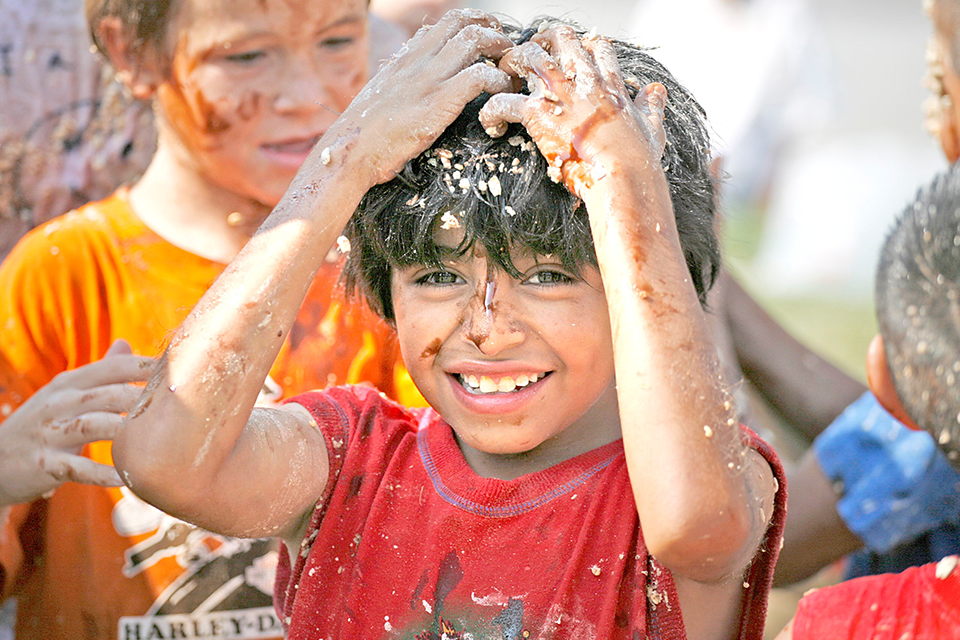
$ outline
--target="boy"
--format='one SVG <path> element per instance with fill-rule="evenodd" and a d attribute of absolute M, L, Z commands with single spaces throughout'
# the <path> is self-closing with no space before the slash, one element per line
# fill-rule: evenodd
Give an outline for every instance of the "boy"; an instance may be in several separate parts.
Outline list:
<path fill-rule="evenodd" d="M 870 387 L 884 406 L 906 425 L 930 432 L 955 468 L 960 460 L 958 416 L 960 412 L 960 394 L 955 383 L 960 361 L 957 306 L 960 295 L 960 253 L 956 240 L 960 231 L 960 168 L 955 167 L 920 192 L 917 199 L 900 217 L 882 251 L 875 285 L 880 334 L 871 345 L 867 365 Z M 958 557 L 954 555 L 901 573 L 864 577 L 810 593 L 801 600 L 796 617 L 778 638 L 852 638 L 891 639 L 960 638 L 960 572 L 956 571 Z"/>
<path fill-rule="evenodd" d="M 234 637 L 279 638 L 281 627 L 272 614 L 271 589 L 276 550 L 270 541 L 234 541 L 203 532 L 150 508 L 125 489 L 111 466 L 108 440 L 138 394 L 124 383 L 145 379 L 151 365 L 144 357 L 158 354 L 174 329 L 278 200 L 315 141 L 365 82 L 367 63 L 366 1 L 362 0 L 259 0 L 89 1 L 86 10 L 98 44 L 136 97 L 155 100 L 159 136 L 157 151 L 142 179 L 103 201 L 86 206 L 33 232 L 0 266 L 0 427 L 0 508 L 14 504 L 5 520 L 0 512 L 0 594 L 18 596 L 18 638 L 131 638 L 188 633 L 215 635 L 214 629 L 230 629 Z M 265 402 L 333 383 L 369 381 L 405 401 L 395 342 L 388 327 L 369 312 L 347 306 L 335 293 L 339 267 L 335 260 L 323 263 L 274 366 L 259 382 Z M 114 341 L 124 338 L 132 348 L 118 345 L 107 359 L 99 361 Z"/>
<path fill-rule="evenodd" d="M 547 23 L 508 40 L 490 15 L 455 11 L 408 42 L 406 53 L 385 66 L 322 138 L 277 208 L 181 326 L 115 444 L 116 465 L 130 488 L 161 508 L 209 529 L 236 535 L 281 537 L 289 550 L 278 573 L 277 605 L 290 637 L 560 637 L 759 638 L 783 514 L 784 490 L 777 491 L 771 451 L 747 447 L 735 425 L 700 303 L 718 267 L 703 124 L 697 103 L 643 52 Z M 404 362 L 433 409 L 407 410 L 367 388 L 349 387 L 304 395 L 280 408 L 253 408 L 257 389 L 324 254 L 359 204 L 351 225 L 348 276 L 397 330 Z M 531 94 L 503 93 L 523 78 Z M 625 83 L 640 89 L 635 107 Z"/>

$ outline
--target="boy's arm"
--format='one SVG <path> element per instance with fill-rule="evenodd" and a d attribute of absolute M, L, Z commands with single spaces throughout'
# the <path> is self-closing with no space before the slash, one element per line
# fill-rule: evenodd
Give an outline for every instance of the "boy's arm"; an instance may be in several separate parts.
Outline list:
<path fill-rule="evenodd" d="M 322 138 L 267 221 L 206 294 L 175 335 L 145 393 L 114 445 L 115 461 L 126 484 L 161 509 L 210 530 L 231 535 L 295 537 L 303 516 L 321 494 L 326 482 L 327 458 L 325 443 L 306 412 L 295 405 L 283 410 L 253 409 L 254 402 L 306 292 L 325 255 L 368 188 L 395 175 L 407 160 L 427 148 L 471 99 L 484 91 L 497 92 L 510 86 L 506 74 L 478 60 L 483 56 L 497 59 L 512 43 L 501 34 L 496 20 L 478 11 L 451 12 L 434 28 L 421 30 L 408 44 L 403 54 L 387 63 Z"/>
<path fill-rule="evenodd" d="M 721 276 L 723 280 L 722 315 L 726 320 L 740 366 L 746 378 L 753 384 L 770 407 L 792 427 L 798 429 L 808 440 L 813 440 L 849 405 L 867 391 L 865 386 L 838 369 L 802 344 L 781 327 L 730 275 L 724 272 Z"/>
<path fill-rule="evenodd" d="M 735 624 L 742 586 L 741 574 L 755 553 L 772 515 L 775 484 L 769 463 L 744 445 L 721 379 L 717 354 L 680 248 L 667 182 L 660 164 L 664 141 L 662 111 L 667 95 L 660 84 L 647 87 L 640 98 L 647 112 L 641 113 L 628 98 L 611 45 L 599 39 L 581 39 L 569 28 L 549 29 L 504 57 L 501 65 L 526 78 L 534 89 L 531 97 L 494 96 L 483 111 L 484 124 L 492 129 L 501 121 L 520 121 L 527 127 L 550 164 L 561 169 L 563 180 L 587 205 L 610 313 L 624 449 L 648 551 L 674 574 L 682 602 L 721 605 L 726 615 L 686 616 L 689 637 L 704 637 Z"/>

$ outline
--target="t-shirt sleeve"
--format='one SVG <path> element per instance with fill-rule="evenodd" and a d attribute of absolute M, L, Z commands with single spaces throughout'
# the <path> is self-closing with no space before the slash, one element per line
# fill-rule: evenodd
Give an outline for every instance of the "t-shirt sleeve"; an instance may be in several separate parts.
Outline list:
<path fill-rule="evenodd" d="M 945 523 L 960 523 L 960 477 L 927 432 L 908 429 L 882 408 L 873 394 L 868 392 L 846 409 L 815 441 L 814 450 L 824 475 L 839 488 L 840 497 L 836 509 L 847 526 L 872 552 L 885 553 Z"/>
<path fill-rule="evenodd" d="M 745 590 L 739 637 L 744 640 L 762 639 L 770 591 L 772 587 L 774 570 L 782 544 L 787 508 L 787 486 L 785 472 L 778 456 L 768 444 L 747 427 L 741 426 L 741 431 L 749 446 L 761 454 L 770 465 L 776 484 L 776 492 L 774 498 L 774 511 L 764 537 L 744 577 L 744 586 Z"/>
<path fill-rule="evenodd" d="M 288 614 L 307 558 L 332 497 L 337 490 L 341 475 L 346 465 L 375 466 L 388 459 L 400 439 L 415 431 L 422 410 L 410 410 L 388 399 L 374 388 L 363 386 L 346 386 L 311 392 L 296 396 L 286 401 L 299 403 L 308 410 L 316 422 L 323 435 L 328 453 L 329 467 L 328 477 L 324 492 L 317 502 L 294 562 L 290 563 L 290 554 L 284 544 L 281 549 L 275 582 L 274 603 L 279 617 L 286 628 Z"/>

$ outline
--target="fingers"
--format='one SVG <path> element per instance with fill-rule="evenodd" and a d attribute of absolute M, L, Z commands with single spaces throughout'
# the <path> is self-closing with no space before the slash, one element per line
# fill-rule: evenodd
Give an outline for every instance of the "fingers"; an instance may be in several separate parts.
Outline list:
<path fill-rule="evenodd" d="M 491 15 L 481 11 L 472 9 L 449 11 L 435 26 L 421 28 L 406 46 L 408 51 L 428 57 L 432 65 L 452 67 L 455 72 L 474 62 L 481 56 L 499 60 L 505 51 L 513 46 L 513 42 L 504 36 L 499 22 Z"/>
<path fill-rule="evenodd" d="M 116 436 L 120 429 L 124 418 L 119 413 L 105 412 L 91 412 L 67 419 L 59 420 L 50 424 L 47 439 L 47 444 L 53 447 L 67 449 L 74 449 L 89 443 L 104 440 L 113 440 Z"/>
<path fill-rule="evenodd" d="M 512 90 L 512 79 L 500 69 L 482 62 L 478 62 L 465 69 L 446 82 L 449 86 L 458 103 L 465 104 L 482 93 L 497 94 Z"/>
<path fill-rule="evenodd" d="M 523 123 L 528 109 L 528 97 L 520 94 L 512 93 L 499 93 L 490 97 L 481 109 L 479 116 L 481 124 L 492 137 L 499 137 L 506 133 L 508 123 Z"/>
<path fill-rule="evenodd" d="M 662 84 L 655 82 L 642 87 L 633 101 L 647 121 L 650 134 L 660 157 L 664 152 L 666 141 L 666 133 L 664 127 L 665 110 L 668 96 L 666 89 Z"/>
<path fill-rule="evenodd" d="M 650 119 L 652 123 L 662 126 L 668 97 L 666 88 L 660 82 L 655 82 L 644 86 L 638 93 L 634 101 L 635 105 Z"/>
<path fill-rule="evenodd" d="M 462 64 L 471 63 L 478 59 L 478 55 L 497 60 L 501 58 L 507 50 L 511 49 L 514 45 L 512 41 L 502 34 L 499 30 L 474 24 L 466 26 L 446 42 L 435 59 L 438 62 L 458 61 Z"/>
<path fill-rule="evenodd" d="M 108 349 L 105 355 L 107 356 L 114 355 L 132 355 L 132 346 L 124 339 L 121 338 L 114 341 Z"/>
<path fill-rule="evenodd" d="M 595 85 L 595 75 L 592 71 L 592 60 L 580 37 L 574 29 L 565 25 L 557 25 L 537 34 L 531 38 L 531 42 L 538 44 L 546 51 L 558 60 L 564 72 L 565 78 L 570 81 L 578 80 L 582 83 L 586 82 Z"/>
<path fill-rule="evenodd" d="M 566 77 L 557 60 L 538 44 L 534 42 L 527 42 L 508 51 L 500 61 L 500 68 L 508 73 L 525 79 L 532 97 L 542 97 L 548 100 L 555 101 L 559 99 L 558 92 L 565 81 Z"/>
<path fill-rule="evenodd" d="M 42 423 L 51 424 L 66 420 L 70 420 L 82 415 L 96 412 L 125 413 L 130 411 L 142 394 L 143 389 L 126 384 L 115 384 L 102 386 L 90 389 L 80 389 L 62 392 L 46 403 L 45 410 L 46 418 Z"/>
<path fill-rule="evenodd" d="M 49 385 L 55 389 L 64 389 L 68 388 L 83 389 L 118 383 L 145 382 L 151 376 L 157 359 L 140 356 L 113 354 L 108 351 L 109 357 L 57 375 Z M 115 341 L 111 349 L 118 345 Z"/>
<path fill-rule="evenodd" d="M 53 451 L 42 459 L 42 470 L 58 483 L 67 482 L 75 482 L 100 486 L 111 487 L 123 486 L 123 482 L 114 467 L 98 463 L 82 456 L 69 454 L 63 452 Z"/>
<path fill-rule="evenodd" d="M 628 96 L 614 47 L 607 39 L 596 37 L 590 37 L 583 41 L 583 48 L 590 53 L 603 80 L 607 91 L 612 93 L 625 102 Z"/>

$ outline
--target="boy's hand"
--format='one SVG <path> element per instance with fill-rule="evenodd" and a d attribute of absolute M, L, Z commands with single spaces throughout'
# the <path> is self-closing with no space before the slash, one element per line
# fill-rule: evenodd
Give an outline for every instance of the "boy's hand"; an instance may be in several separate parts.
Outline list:
<path fill-rule="evenodd" d="M 497 60 L 514 44 L 502 34 L 499 21 L 482 11 L 466 9 L 448 12 L 435 26 L 421 28 L 396 56 L 386 63 L 351 104 L 330 131 L 336 135 L 359 141 L 350 154 L 365 160 L 364 170 L 368 175 L 369 186 L 387 181 L 396 175 L 407 161 L 428 148 L 433 142 L 459 115 L 465 105 L 483 92 L 495 93 L 513 88 L 511 78 L 493 64 L 481 59 Z"/>
<path fill-rule="evenodd" d="M 104 359 L 60 374 L 36 393 L 0 424 L 0 506 L 31 501 L 55 489 L 66 480 L 104 486 L 119 486 L 123 484 L 113 466 L 100 464 L 80 455 L 83 446 L 90 442 L 113 439 L 122 421 L 122 414 L 131 408 L 143 390 L 128 383 L 145 381 L 152 372 L 155 359 L 131 355 L 130 345 L 123 341 L 117 341 L 110 347 Z"/>
<path fill-rule="evenodd" d="M 635 102 L 631 100 L 624 84 L 612 45 L 605 39 L 587 36 L 582 39 L 569 26 L 553 26 L 536 35 L 528 42 L 508 52 L 500 61 L 501 68 L 527 81 L 531 95 L 501 93 L 490 98 L 481 112 L 481 121 L 492 135 L 503 134 L 506 122 L 518 122 L 524 125 L 549 163 L 551 176 L 579 196 L 618 166 L 609 159 L 630 157 L 632 163 L 642 161 L 659 164 L 665 145 L 663 114 L 667 96 L 665 88 L 658 83 L 645 86 L 638 94 Z"/>

